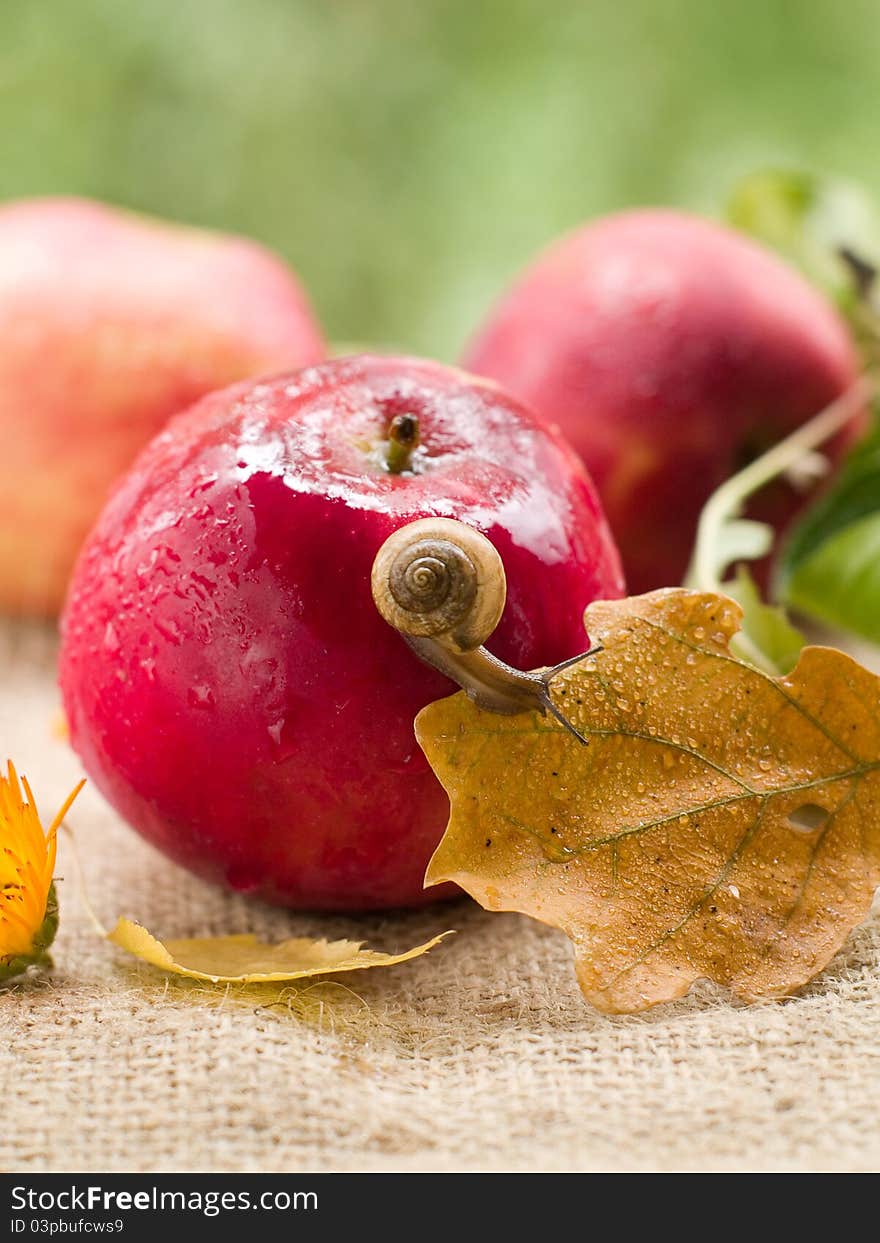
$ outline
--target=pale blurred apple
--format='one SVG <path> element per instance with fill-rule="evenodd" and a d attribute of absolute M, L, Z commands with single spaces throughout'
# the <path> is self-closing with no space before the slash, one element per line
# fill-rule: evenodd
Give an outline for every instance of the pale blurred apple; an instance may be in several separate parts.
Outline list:
<path fill-rule="evenodd" d="M 321 334 L 297 278 L 281 260 L 257 244 L 241 238 L 169 224 L 85 200 L 62 198 L 14 202 L 0 208 L 0 611 L 51 616 L 59 610 L 76 553 L 116 479 L 170 416 L 211 390 L 240 379 L 319 361 L 325 352 Z"/>

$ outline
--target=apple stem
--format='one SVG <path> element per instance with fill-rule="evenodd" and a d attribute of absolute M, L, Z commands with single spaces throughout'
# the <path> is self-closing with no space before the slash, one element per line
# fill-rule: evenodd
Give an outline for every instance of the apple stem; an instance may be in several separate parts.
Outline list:
<path fill-rule="evenodd" d="M 419 422 L 417 417 L 409 412 L 395 415 L 389 425 L 387 433 L 388 440 L 385 461 L 387 471 L 395 475 L 411 469 L 412 454 L 420 442 Z"/>

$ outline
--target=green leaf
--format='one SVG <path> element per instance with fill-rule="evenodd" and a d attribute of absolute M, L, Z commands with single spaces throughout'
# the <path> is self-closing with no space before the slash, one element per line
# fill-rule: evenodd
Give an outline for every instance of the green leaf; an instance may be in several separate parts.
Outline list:
<path fill-rule="evenodd" d="M 880 423 L 876 418 L 872 431 L 851 453 L 831 490 L 814 505 L 789 538 L 784 551 L 778 586 L 780 597 L 791 606 L 828 623 L 850 630 L 876 642 L 880 642 Z"/>
<path fill-rule="evenodd" d="M 844 527 L 821 543 L 792 570 L 784 586 L 785 598 L 791 606 L 830 624 L 852 631 L 872 641 L 880 643 L 880 509 Z"/>
<path fill-rule="evenodd" d="M 880 421 L 875 414 L 873 425 L 870 431 L 849 454 L 832 487 L 810 509 L 787 540 L 783 564 L 783 585 L 790 574 L 832 536 L 880 509 Z"/>
<path fill-rule="evenodd" d="M 776 250 L 847 310 L 855 309 L 857 291 L 852 268 L 840 254 L 843 247 L 874 267 L 880 266 L 880 214 L 871 198 L 855 184 L 805 171 L 771 169 L 751 174 L 736 185 L 728 203 L 727 215 L 731 224 Z"/>
<path fill-rule="evenodd" d="M 724 591 L 740 605 L 743 610 L 742 630 L 781 673 L 788 673 L 795 667 L 805 640 L 804 636 L 792 625 L 783 609 L 763 602 L 753 578 L 745 567 L 740 565 L 735 579 L 723 584 Z"/>

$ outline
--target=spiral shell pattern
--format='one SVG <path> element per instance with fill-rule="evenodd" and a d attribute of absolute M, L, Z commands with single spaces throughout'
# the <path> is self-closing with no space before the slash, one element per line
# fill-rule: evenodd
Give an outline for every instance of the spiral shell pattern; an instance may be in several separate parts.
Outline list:
<path fill-rule="evenodd" d="M 501 559 L 492 544 L 480 533 L 462 523 L 447 519 L 423 519 L 400 529 L 384 543 L 374 563 L 372 581 L 374 599 L 384 619 L 401 632 L 416 637 L 446 638 L 455 646 L 465 651 L 480 646 L 496 627 L 505 603 L 506 587 Z"/>

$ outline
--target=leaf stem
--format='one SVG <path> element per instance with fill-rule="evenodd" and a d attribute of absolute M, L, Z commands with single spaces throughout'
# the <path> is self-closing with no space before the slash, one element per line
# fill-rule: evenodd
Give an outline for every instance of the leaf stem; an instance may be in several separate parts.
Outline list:
<path fill-rule="evenodd" d="M 700 517 L 692 566 L 687 579 L 698 590 L 722 592 L 721 574 L 726 567 L 719 565 L 717 552 L 721 531 L 725 523 L 739 516 L 746 499 L 832 437 L 857 416 L 876 392 L 877 384 L 874 377 L 864 374 L 820 413 L 721 485 L 707 501 Z"/>
<path fill-rule="evenodd" d="M 864 409 L 877 390 L 876 377 L 866 373 L 815 417 L 721 485 L 709 499 L 700 516 L 693 559 L 686 580 L 688 586 L 698 590 L 725 593 L 722 576 L 734 561 L 761 556 L 771 546 L 771 528 L 739 518 L 745 500 L 836 434 Z M 749 624 L 745 625 L 730 641 L 730 650 L 737 657 L 773 677 L 781 672 L 774 660 L 749 631 Z M 730 539 L 733 529 L 739 527 L 738 538 Z M 749 537 L 743 546 L 743 536 Z"/>

